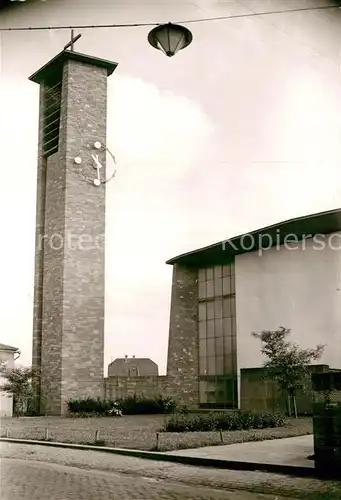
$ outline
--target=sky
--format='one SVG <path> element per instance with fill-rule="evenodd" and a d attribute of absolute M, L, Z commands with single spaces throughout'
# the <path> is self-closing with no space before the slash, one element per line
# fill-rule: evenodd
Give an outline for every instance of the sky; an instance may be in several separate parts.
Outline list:
<path fill-rule="evenodd" d="M 251 230 L 294 217 L 341 207 L 341 75 L 340 70 L 341 10 L 281 14 L 188 24 L 193 34 L 193 43 L 171 59 L 147 44 L 148 27 L 75 30 L 83 35 L 77 43 L 77 51 L 117 62 L 119 66 L 108 81 L 108 145 L 117 158 L 117 175 L 107 186 L 105 365 L 112 359 L 123 356 L 150 357 L 159 365 L 160 373 L 165 373 L 167 353 L 172 268 L 164 262 L 177 255 Z M 38 87 L 27 78 L 58 53 L 69 40 L 69 30 L 0 32 L 0 135 L 2 180 L 0 188 L 2 218 L 1 342 L 21 348 L 21 364 L 31 363 L 38 116 Z M 0 14 L 0 27 L 184 21 L 192 19 L 331 4 L 326 0 L 245 0 L 241 1 L 167 0 L 37 0 Z"/>

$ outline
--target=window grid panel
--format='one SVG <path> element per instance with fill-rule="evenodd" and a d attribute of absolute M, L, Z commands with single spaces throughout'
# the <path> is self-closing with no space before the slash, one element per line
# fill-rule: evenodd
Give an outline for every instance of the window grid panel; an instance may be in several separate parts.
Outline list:
<path fill-rule="evenodd" d="M 214 279 L 218 279 L 222 278 L 222 267 L 220 264 L 219 266 L 215 266 L 214 269 Z"/>
<path fill-rule="evenodd" d="M 223 295 L 230 295 L 232 292 L 231 282 L 231 278 L 229 277 L 224 277 L 223 280 L 222 284 L 223 286 L 222 291 Z"/>
<path fill-rule="evenodd" d="M 200 403 L 217 403 L 226 401 L 231 398 L 225 389 L 219 386 L 219 378 L 234 373 L 236 366 L 236 313 L 235 288 L 234 263 L 222 266 L 216 266 L 198 270 L 198 287 L 199 303 L 198 307 L 199 325 L 199 375 L 208 379 L 211 377 L 211 382 L 200 383 Z"/>
<path fill-rule="evenodd" d="M 199 321 L 206 321 L 207 317 L 206 311 L 207 305 L 206 307 L 206 302 L 199 302 L 198 307 L 198 311 Z"/>
<path fill-rule="evenodd" d="M 223 303 L 222 299 L 215 299 L 214 304 L 214 318 L 217 319 L 222 318 L 223 316 Z"/>
<path fill-rule="evenodd" d="M 207 339 L 207 354 L 208 358 L 211 357 L 215 357 L 215 341 L 214 337 Z"/>
<path fill-rule="evenodd" d="M 223 337 L 215 337 L 215 352 L 217 356 L 223 356 L 224 354 L 224 341 Z"/>
<path fill-rule="evenodd" d="M 207 334 L 206 332 L 207 328 L 206 321 L 200 321 L 199 324 L 199 340 L 206 339 Z"/>
<path fill-rule="evenodd" d="M 198 298 L 201 299 L 205 299 L 206 297 L 206 282 L 200 283 L 199 281 L 198 292 Z"/>
<path fill-rule="evenodd" d="M 199 283 L 202 283 L 206 281 L 206 270 L 204 267 L 203 269 L 199 269 L 198 274 L 198 279 Z"/>
<path fill-rule="evenodd" d="M 209 320 L 214 319 L 215 315 L 215 306 L 214 301 L 208 301 L 206 302 L 207 306 L 207 320 Z"/>
<path fill-rule="evenodd" d="M 223 321 L 223 336 L 226 337 L 230 337 L 232 334 L 232 323 L 231 318 L 224 318 Z"/>
<path fill-rule="evenodd" d="M 224 358 L 231 358 L 232 354 L 232 344 L 231 337 L 224 337 Z"/>
<path fill-rule="evenodd" d="M 236 299 L 235 297 L 231 297 L 231 317 L 236 317 Z"/>
<path fill-rule="evenodd" d="M 200 375 L 206 375 L 207 371 L 207 357 L 200 357 L 199 360 L 199 367 Z"/>
<path fill-rule="evenodd" d="M 223 375 L 224 373 L 225 368 L 224 361 L 224 357 L 222 356 L 217 356 L 216 361 L 216 374 L 219 375 Z"/>
<path fill-rule="evenodd" d="M 207 368 L 208 375 L 215 375 L 215 357 L 213 356 L 209 357 L 208 358 L 208 370 Z"/>
<path fill-rule="evenodd" d="M 223 294 L 223 283 L 222 278 L 218 278 L 214 280 L 214 293 L 215 297 L 220 296 Z"/>
<path fill-rule="evenodd" d="M 214 281 L 212 280 L 210 280 L 206 282 L 206 297 L 209 298 L 213 298 L 214 296 Z"/>
<path fill-rule="evenodd" d="M 223 320 L 221 319 L 217 319 L 217 318 L 215 319 L 214 334 L 215 338 L 222 338 L 224 334 L 223 327 Z"/>
<path fill-rule="evenodd" d="M 232 335 L 235 336 L 236 336 L 237 330 L 236 321 L 236 317 L 232 317 L 234 318 L 231 318 L 231 323 Z"/>
<path fill-rule="evenodd" d="M 202 358 L 206 357 L 207 355 L 207 343 L 206 339 L 203 339 L 199 340 L 199 357 Z"/>
<path fill-rule="evenodd" d="M 214 326 L 214 319 L 210 320 L 208 320 L 206 324 L 207 328 L 206 330 L 206 334 L 207 338 L 213 338 L 214 336 L 215 329 Z"/>
<path fill-rule="evenodd" d="M 232 373 L 233 371 L 233 357 L 232 355 L 230 356 L 225 356 L 224 359 L 224 372 L 227 373 Z"/>
<path fill-rule="evenodd" d="M 230 277 L 231 275 L 231 267 L 228 263 L 228 265 L 224 265 L 223 268 L 223 277 Z"/>
<path fill-rule="evenodd" d="M 232 311 L 232 297 L 224 297 L 223 300 L 223 317 L 225 318 L 229 318 L 233 316 Z"/>

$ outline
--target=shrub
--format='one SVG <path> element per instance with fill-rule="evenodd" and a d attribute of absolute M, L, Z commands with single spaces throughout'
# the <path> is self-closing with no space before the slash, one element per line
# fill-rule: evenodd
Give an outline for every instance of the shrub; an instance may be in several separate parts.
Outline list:
<path fill-rule="evenodd" d="M 121 416 L 122 414 L 121 408 L 119 406 L 116 402 L 108 400 L 102 400 L 99 398 L 95 399 L 89 398 L 84 399 L 74 399 L 67 402 L 69 414 L 73 416 L 102 416 L 106 415 L 113 416 Z"/>
<path fill-rule="evenodd" d="M 286 420 L 284 416 L 277 414 L 256 413 L 250 412 L 237 411 L 235 412 L 213 413 L 205 415 L 198 415 L 194 416 L 178 413 L 171 417 L 162 430 L 166 432 L 189 432 L 212 431 L 220 430 L 229 431 L 242 430 L 257 429 L 273 427 L 280 427 L 286 425 Z"/>
<path fill-rule="evenodd" d="M 155 398 L 149 398 L 137 396 L 133 396 L 122 399 L 116 401 L 87 398 L 85 399 L 75 399 L 67 401 L 69 415 L 72 416 L 80 415 L 89 416 L 115 416 L 145 414 L 167 414 L 172 413 L 176 410 L 176 405 L 175 401 L 168 397 L 162 397 L 161 395 Z"/>
<path fill-rule="evenodd" d="M 123 414 L 127 415 L 146 414 L 166 414 L 173 413 L 176 408 L 176 403 L 171 398 L 159 396 L 155 398 L 151 398 L 140 396 L 135 395 L 117 401 L 122 410 Z"/>

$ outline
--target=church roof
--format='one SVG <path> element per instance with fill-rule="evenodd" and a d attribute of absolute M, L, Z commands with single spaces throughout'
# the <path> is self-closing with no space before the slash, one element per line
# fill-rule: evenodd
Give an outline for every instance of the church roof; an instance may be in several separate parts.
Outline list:
<path fill-rule="evenodd" d="M 19 350 L 18 348 L 4 344 L 0 343 L 0 351 L 11 351 L 15 352 Z"/>
<path fill-rule="evenodd" d="M 324 235 L 336 232 L 341 231 L 341 208 L 301 217 L 288 220 L 275 224 L 219 242 L 209 246 L 182 254 L 167 261 L 166 263 L 171 265 L 178 264 L 186 266 L 202 267 L 227 263 L 232 262 L 235 255 L 259 250 L 261 247 L 261 237 L 266 237 L 273 243 L 271 246 L 279 245 L 283 244 L 286 240 L 285 238 L 295 235 L 298 241 L 308 237 L 320 234 Z M 267 244 L 267 240 L 263 239 L 264 244 Z M 250 241 L 254 242 L 250 248 Z"/>

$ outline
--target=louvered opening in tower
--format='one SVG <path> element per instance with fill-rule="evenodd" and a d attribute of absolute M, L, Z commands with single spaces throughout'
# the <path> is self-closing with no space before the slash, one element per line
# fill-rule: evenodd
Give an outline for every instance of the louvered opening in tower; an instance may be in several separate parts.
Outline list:
<path fill-rule="evenodd" d="M 58 151 L 59 143 L 60 112 L 61 108 L 61 97 L 62 83 L 58 82 L 57 84 L 47 87 L 45 91 L 44 102 L 44 118 L 43 141 L 43 153 L 45 157 L 51 156 L 53 154 Z"/>

